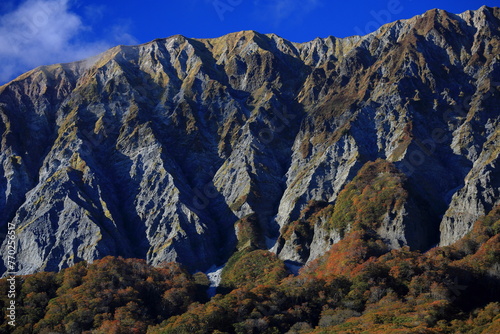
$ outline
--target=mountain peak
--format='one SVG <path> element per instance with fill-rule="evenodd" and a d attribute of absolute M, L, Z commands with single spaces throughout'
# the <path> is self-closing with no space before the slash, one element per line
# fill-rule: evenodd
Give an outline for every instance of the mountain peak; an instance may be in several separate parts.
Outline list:
<path fill-rule="evenodd" d="M 29 273 L 40 270 L 59 270 L 82 260 L 90 261 L 109 255 L 135 256 L 157 265 L 165 261 L 179 261 L 194 271 L 222 265 L 237 248 L 246 245 L 273 249 L 281 259 L 300 264 L 311 262 L 340 240 L 349 227 L 330 221 L 346 212 L 358 224 L 369 226 L 392 248 L 406 246 L 424 251 L 436 244 L 448 245 L 466 235 L 476 219 L 498 204 L 500 182 L 494 168 L 498 158 L 498 76 L 499 9 L 483 7 L 477 11 L 455 15 L 436 9 L 414 18 L 391 23 L 366 36 L 318 38 L 306 43 L 293 43 L 273 34 L 242 31 L 211 39 L 194 39 L 178 35 L 135 46 L 117 46 L 88 61 L 40 67 L 0 88 L 0 131 L 1 135 L 0 174 L 0 226 L 13 222 L 17 228 L 19 273 Z M 380 180 L 399 180 L 397 190 L 407 195 L 397 206 L 374 198 L 380 183 L 352 182 L 356 175 L 373 161 L 391 170 L 391 176 Z M 349 207 L 362 209 L 374 202 L 385 204 L 375 209 L 377 225 L 369 225 Z M 7 251 L 4 237 L 2 252 Z"/>

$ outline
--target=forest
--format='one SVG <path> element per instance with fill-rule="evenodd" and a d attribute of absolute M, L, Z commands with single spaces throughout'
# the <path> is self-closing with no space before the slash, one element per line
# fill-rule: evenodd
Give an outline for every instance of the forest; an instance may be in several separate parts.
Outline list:
<path fill-rule="evenodd" d="M 450 246 L 433 248 L 425 252 L 414 251 L 406 247 L 391 250 L 376 231 L 385 212 L 403 204 L 407 192 L 405 177 L 389 163 L 380 160 L 365 165 L 340 194 L 334 205 L 310 203 L 294 226 L 297 231 L 305 231 L 317 215 L 329 215 L 331 228 L 343 230 L 343 238 L 321 257 L 303 267 L 297 275 L 293 275 L 276 255 L 259 247 L 258 234 L 252 232 L 255 222 L 250 218 L 239 221 L 245 236 L 223 271 L 221 285 L 213 298 L 207 296 L 209 281 L 205 273 L 191 273 L 176 263 L 165 263 L 157 267 L 149 266 L 145 260 L 108 257 L 90 263 L 82 262 L 58 272 L 44 272 L 17 277 L 17 302 L 16 327 L 9 326 L 7 317 L 2 319 L 0 333 L 110 333 L 191 334 L 216 333 L 420 333 L 500 333 L 500 207 L 496 207 L 476 222 L 472 231 L 461 240 Z M 0 306 L 5 311 L 9 303 L 7 293 L 1 293 Z M 0 280 L 1 291 L 8 291 L 9 283 L 6 278 Z"/>

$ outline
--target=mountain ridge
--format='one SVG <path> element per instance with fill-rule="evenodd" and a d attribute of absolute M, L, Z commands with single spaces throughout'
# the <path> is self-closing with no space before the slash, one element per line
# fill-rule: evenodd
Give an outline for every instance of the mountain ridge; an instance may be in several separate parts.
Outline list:
<path fill-rule="evenodd" d="M 474 222 L 498 204 L 500 178 L 495 167 L 498 156 L 498 101 L 500 8 L 483 7 L 457 15 L 438 10 L 385 25 L 369 35 L 319 39 L 304 43 L 292 43 L 275 35 L 244 31 L 212 39 L 193 39 L 178 35 L 135 46 L 117 46 L 88 61 L 39 67 L 0 87 L 0 107 L 2 142 L 0 178 L 0 226 L 13 221 L 17 226 L 19 273 L 26 274 L 42 270 L 59 270 L 82 260 L 90 261 L 109 255 L 145 258 L 153 266 L 165 261 L 179 261 L 193 271 L 223 264 L 236 249 L 245 216 L 255 215 L 261 248 L 271 248 L 281 259 L 304 264 L 322 255 L 341 238 L 338 230 L 326 228 L 324 217 L 318 220 L 305 238 L 292 225 L 302 227 L 301 212 L 321 201 L 334 206 L 341 191 L 367 162 L 383 158 L 407 175 L 411 199 L 399 208 L 384 212 L 384 222 L 379 232 L 394 249 L 405 245 L 425 251 L 437 243 L 447 246 L 471 231 Z M 2 254 L 6 253 L 6 243 L 3 237 Z"/>

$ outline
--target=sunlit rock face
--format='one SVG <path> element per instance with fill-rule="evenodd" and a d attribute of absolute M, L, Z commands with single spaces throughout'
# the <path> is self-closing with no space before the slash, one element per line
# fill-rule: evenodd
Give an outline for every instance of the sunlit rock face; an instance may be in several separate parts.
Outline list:
<path fill-rule="evenodd" d="M 384 158 L 407 176 L 408 201 L 392 213 L 387 211 L 377 232 L 394 248 L 406 245 L 423 251 L 437 244 L 448 245 L 468 233 L 476 219 L 499 203 L 500 177 L 497 167 L 500 149 L 500 9 L 484 7 L 457 15 L 436 9 L 408 20 L 391 23 L 370 34 L 339 39 L 330 37 L 301 44 L 247 30 L 214 39 L 192 39 L 176 36 L 136 46 L 118 46 L 91 60 L 36 68 L 0 88 L 0 225 L 3 232 L 11 222 L 16 228 L 16 261 L 21 275 L 42 270 L 59 270 L 82 260 L 90 261 L 107 255 L 146 258 L 153 266 L 165 261 L 179 261 L 192 270 L 203 270 L 223 264 L 236 248 L 239 230 L 234 225 L 250 215 L 256 217 L 261 248 L 270 248 L 283 259 L 303 264 L 321 255 L 343 236 L 327 226 L 328 217 L 318 216 L 305 236 L 295 232 L 282 234 L 312 202 L 334 205 L 339 193 L 366 162 Z M 2 235 L 2 255 L 4 272 L 8 253 L 7 239 Z"/>

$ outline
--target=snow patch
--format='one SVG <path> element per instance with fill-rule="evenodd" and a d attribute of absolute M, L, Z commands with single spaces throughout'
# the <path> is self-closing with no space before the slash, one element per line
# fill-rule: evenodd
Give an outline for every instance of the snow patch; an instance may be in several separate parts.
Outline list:
<path fill-rule="evenodd" d="M 225 265 L 218 267 L 217 268 L 214 264 L 206 273 L 206 274 L 210 283 L 209 290 L 208 288 L 207 293 L 210 298 L 214 296 L 215 296 L 217 288 L 220 284 L 221 280 L 221 275 L 222 271 L 225 266 Z"/>

